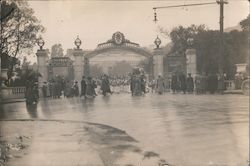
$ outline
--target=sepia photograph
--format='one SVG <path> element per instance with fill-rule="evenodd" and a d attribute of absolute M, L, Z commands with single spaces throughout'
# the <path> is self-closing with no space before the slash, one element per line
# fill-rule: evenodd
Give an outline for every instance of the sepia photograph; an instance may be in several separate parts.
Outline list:
<path fill-rule="evenodd" d="M 250 0 L 245 0 L 0 0 L 0 166 L 250 166 L 249 150 L 250 146 L 249 101 L 250 71 Z"/>

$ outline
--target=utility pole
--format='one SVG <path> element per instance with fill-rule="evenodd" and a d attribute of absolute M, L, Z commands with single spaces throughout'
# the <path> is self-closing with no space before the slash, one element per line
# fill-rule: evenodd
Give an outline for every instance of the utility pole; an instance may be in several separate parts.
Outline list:
<path fill-rule="evenodd" d="M 217 2 L 220 6 L 220 22 L 219 20 L 220 26 L 220 51 L 219 64 L 218 69 L 219 67 L 219 74 L 222 75 L 223 75 L 224 71 L 224 34 L 223 36 L 224 30 L 224 4 L 228 4 L 229 3 L 223 0 L 217 0 Z"/>
<path fill-rule="evenodd" d="M 156 9 L 176 8 L 181 7 L 198 6 L 205 5 L 216 4 L 216 3 L 220 5 L 220 17 L 219 21 L 220 27 L 220 45 L 219 62 L 218 66 L 219 72 L 219 74 L 223 74 L 224 62 L 224 34 L 223 36 L 224 30 L 224 4 L 228 4 L 229 3 L 225 0 L 218 0 L 215 2 L 205 3 L 187 4 L 181 5 L 165 6 L 155 7 L 153 8 L 154 12 L 154 20 L 152 21 L 156 22 L 158 21 L 157 16 Z"/>

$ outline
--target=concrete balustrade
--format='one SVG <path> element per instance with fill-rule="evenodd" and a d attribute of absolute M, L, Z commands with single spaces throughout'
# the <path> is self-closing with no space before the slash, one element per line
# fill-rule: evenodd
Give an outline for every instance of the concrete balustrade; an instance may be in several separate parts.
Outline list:
<path fill-rule="evenodd" d="M 24 99 L 25 97 L 26 88 L 24 87 L 2 87 L 1 91 L 2 95 L 2 100 L 5 101 L 3 100 L 16 99 Z"/>

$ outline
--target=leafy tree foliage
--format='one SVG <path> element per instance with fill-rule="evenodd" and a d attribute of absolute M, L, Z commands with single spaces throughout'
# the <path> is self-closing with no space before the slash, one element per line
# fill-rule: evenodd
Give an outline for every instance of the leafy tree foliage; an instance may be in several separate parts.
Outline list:
<path fill-rule="evenodd" d="M 28 61 L 26 57 L 24 57 L 22 64 L 17 68 L 16 68 L 14 77 L 11 78 L 15 78 L 14 79 L 10 81 L 10 86 L 15 86 L 13 87 L 20 86 L 25 86 L 27 80 L 35 82 L 36 81 L 38 81 L 38 77 L 42 76 L 35 70 L 33 69 L 34 65 L 33 65 Z"/>
<path fill-rule="evenodd" d="M 169 33 L 161 29 L 161 33 L 165 35 L 169 36 L 173 44 L 170 54 L 176 54 L 180 55 L 185 56 L 186 49 L 190 47 L 188 44 L 188 38 L 194 38 L 194 43 L 192 47 L 197 50 L 197 68 L 200 73 L 217 73 L 219 64 L 220 54 L 220 35 L 219 31 L 210 30 L 204 25 L 195 26 L 197 25 L 192 25 L 186 28 L 181 26 L 175 28 Z M 235 30 L 228 33 L 224 33 L 224 51 L 223 60 L 222 64 L 224 72 L 226 73 L 228 77 L 232 79 L 235 73 L 235 64 L 240 63 L 246 63 L 248 58 L 248 33 L 246 30 L 249 25 L 249 15 L 248 18 L 240 22 L 240 23 L 244 31 L 239 31 Z"/>
<path fill-rule="evenodd" d="M 54 44 L 51 49 L 51 55 L 52 59 L 54 57 L 63 57 L 63 49 L 61 44 Z"/>
<path fill-rule="evenodd" d="M 11 11 L 6 18 L 2 19 L 2 26 L 1 33 L 2 41 L 0 46 L 1 54 L 6 54 L 11 57 L 12 57 L 8 63 L 10 76 L 12 75 L 13 66 L 15 65 L 15 62 L 11 61 L 11 59 L 16 58 L 18 54 L 22 52 L 22 50 L 27 49 L 32 49 L 35 44 L 39 34 L 43 32 L 44 32 L 45 28 L 41 25 L 39 20 L 34 16 L 34 12 L 32 8 L 30 8 L 26 0 L 5 0 L 2 2 L 2 6 L 1 10 L 5 13 L 9 13 L 7 11 L 9 7 L 7 6 L 10 6 L 15 7 Z"/>
<path fill-rule="evenodd" d="M 12 0 L 7 0 L 9 1 L 3 1 L 3 3 L 8 3 L 12 2 L 15 3 L 16 7 L 13 11 L 7 18 L 3 20 L 2 25 L 2 34 L 3 42 L 1 45 L 1 49 L 9 55 L 9 56 L 16 57 L 19 52 L 20 51 L 25 48 L 27 49 L 31 49 L 36 43 L 36 39 L 38 38 L 38 34 L 44 32 L 44 27 L 40 25 L 40 21 L 34 16 L 34 12 L 32 8 L 30 8 L 27 2 L 28 1 L 20 0 L 16 1 Z"/>
<path fill-rule="evenodd" d="M 249 13 L 248 17 L 240 22 L 241 28 L 245 31 L 249 31 L 250 29 L 250 15 Z"/>

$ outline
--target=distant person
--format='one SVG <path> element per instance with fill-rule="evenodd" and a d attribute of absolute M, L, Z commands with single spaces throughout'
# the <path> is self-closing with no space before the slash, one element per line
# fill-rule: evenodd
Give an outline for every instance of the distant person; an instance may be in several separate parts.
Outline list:
<path fill-rule="evenodd" d="M 44 82 L 42 88 L 42 93 L 44 98 L 48 97 L 47 96 L 47 91 L 48 87 L 47 86 L 47 82 Z"/>
<path fill-rule="evenodd" d="M 84 96 L 85 98 L 86 92 L 86 88 L 87 84 L 86 83 L 85 76 L 82 77 L 81 86 L 81 96 Z"/>
<path fill-rule="evenodd" d="M 219 94 L 223 94 L 223 93 L 225 89 L 225 83 L 224 76 L 223 75 L 219 75 L 218 80 L 218 89 L 217 89 Z"/>
<path fill-rule="evenodd" d="M 178 82 L 177 77 L 174 73 L 172 76 L 171 83 L 171 88 L 174 94 L 177 90 L 178 88 Z"/>
<path fill-rule="evenodd" d="M 106 96 L 107 93 L 111 94 L 110 85 L 110 83 L 107 75 L 105 74 L 104 74 L 101 84 L 101 88 L 103 96 Z"/>
<path fill-rule="evenodd" d="M 72 96 L 71 91 L 71 85 L 68 79 L 65 84 L 64 95 L 64 97 L 71 97 Z"/>
<path fill-rule="evenodd" d="M 72 88 L 73 88 L 73 92 L 74 96 L 79 96 L 79 88 L 78 81 L 75 81 Z"/>
<path fill-rule="evenodd" d="M 164 80 L 161 75 L 158 75 L 158 78 L 156 82 L 156 90 L 158 94 L 163 94 L 165 88 L 164 81 Z"/>
<path fill-rule="evenodd" d="M 96 90 L 97 86 L 97 84 L 96 80 L 92 80 L 92 88 L 94 96 L 97 96 Z"/>
<path fill-rule="evenodd" d="M 141 89 L 144 94 L 146 94 L 146 82 L 144 78 L 146 76 L 142 75 L 141 76 Z"/>
<path fill-rule="evenodd" d="M 134 95 L 135 83 L 135 75 L 132 75 L 130 81 L 130 88 L 132 96 Z"/>
<path fill-rule="evenodd" d="M 194 84 L 193 77 L 192 79 L 191 73 L 189 73 L 187 78 L 186 81 L 187 87 L 187 91 L 188 93 L 192 93 L 194 89 Z"/>
<path fill-rule="evenodd" d="M 202 92 L 202 84 L 201 86 L 202 82 L 201 84 L 202 80 L 202 76 L 200 74 L 196 74 L 194 83 L 195 85 L 195 90 L 196 94 L 201 94 Z"/>
<path fill-rule="evenodd" d="M 57 93 L 56 92 L 56 83 L 53 79 L 51 83 L 52 93 L 52 97 L 53 99 L 56 98 Z"/>
<path fill-rule="evenodd" d="M 186 91 L 186 87 L 187 89 L 186 84 L 186 78 L 185 74 L 181 73 L 183 74 L 180 74 L 179 78 L 180 84 L 180 88 L 181 90 L 185 95 Z"/>
<path fill-rule="evenodd" d="M 216 75 L 214 74 L 210 74 L 208 77 L 208 89 L 210 93 L 210 94 L 214 94 L 216 91 L 218 87 L 218 79 Z"/>
<path fill-rule="evenodd" d="M 141 87 L 142 89 L 141 84 L 141 80 L 140 76 L 136 76 L 134 79 L 134 87 L 133 92 L 134 94 L 132 95 L 138 96 L 142 95 L 142 91 Z"/>
<path fill-rule="evenodd" d="M 201 92 L 202 94 L 206 94 L 206 92 L 207 92 L 209 88 L 209 84 L 208 77 L 205 73 L 202 73 L 201 78 Z"/>
<path fill-rule="evenodd" d="M 87 77 L 86 86 L 86 97 L 89 98 L 94 98 L 95 96 L 94 92 L 93 81 L 91 77 Z"/>

